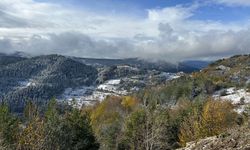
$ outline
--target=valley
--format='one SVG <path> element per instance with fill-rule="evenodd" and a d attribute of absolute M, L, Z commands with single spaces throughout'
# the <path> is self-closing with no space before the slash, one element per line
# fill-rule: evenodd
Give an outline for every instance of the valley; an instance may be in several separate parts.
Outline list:
<path fill-rule="evenodd" d="M 151 74 L 150 76 L 144 75 L 139 76 L 139 75 L 135 76 L 119 78 L 120 79 L 113 79 L 105 81 L 104 83 L 93 86 L 85 87 L 87 86 L 78 87 L 73 89 L 71 88 L 67 88 L 62 95 L 57 98 L 59 102 L 61 101 L 68 102 L 70 105 L 73 99 L 76 101 L 78 107 L 80 107 L 83 105 L 93 104 L 97 101 L 102 101 L 108 96 L 123 96 L 135 93 L 144 88 L 153 84 L 154 85 L 160 84 L 160 82 L 164 82 L 178 78 L 185 73 L 170 73 L 160 72 L 162 73 L 152 76 Z M 160 80 L 157 82 L 152 80 Z"/>
<path fill-rule="evenodd" d="M 130 59 L 97 59 L 69 57 L 58 55 L 48 55 L 32 57 L 24 54 L 21 55 L 16 53 L 12 55 L 0 54 L 0 60 L 5 60 L 0 63 L 0 90 L 0 100 L 7 102 L 11 105 L 13 111 L 20 112 L 24 107 L 25 102 L 31 100 L 40 104 L 46 104 L 48 100 L 54 97 L 59 101 L 69 103 L 74 99 L 75 99 L 80 107 L 83 104 L 94 104 L 95 102 L 104 100 L 108 96 L 118 96 L 131 94 L 149 86 L 153 86 L 161 84 L 184 75 L 184 72 L 196 71 L 200 69 L 192 66 L 181 63 L 177 66 L 167 62 L 152 62 L 136 58 Z"/>

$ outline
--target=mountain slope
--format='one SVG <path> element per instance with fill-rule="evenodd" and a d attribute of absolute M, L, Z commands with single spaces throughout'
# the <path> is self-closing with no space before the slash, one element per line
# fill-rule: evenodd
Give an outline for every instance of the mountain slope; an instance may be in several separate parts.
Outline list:
<path fill-rule="evenodd" d="M 15 111 L 21 110 L 24 104 L 25 100 L 31 100 L 39 102 L 43 102 L 55 96 L 59 95 L 63 92 L 65 88 L 70 87 L 75 87 L 79 86 L 84 85 L 88 86 L 94 84 L 97 77 L 97 71 L 93 66 L 88 66 L 63 56 L 53 55 L 49 55 L 47 56 L 41 56 L 22 60 L 15 63 L 8 64 L 0 68 L 0 99 L 8 102 L 14 108 L 11 108 Z"/>
<path fill-rule="evenodd" d="M 173 104 L 177 103 L 177 101 L 183 97 L 185 97 L 191 100 L 199 99 L 200 97 L 204 97 L 213 96 L 218 93 L 222 94 L 229 88 L 236 87 L 236 89 L 243 89 L 250 90 L 250 55 L 240 55 L 225 59 L 219 60 L 211 64 L 206 68 L 203 69 L 199 72 L 195 72 L 190 75 L 185 75 L 175 80 L 170 81 L 154 87 L 150 87 L 141 93 L 149 93 L 154 99 L 160 103 L 164 103 Z"/>

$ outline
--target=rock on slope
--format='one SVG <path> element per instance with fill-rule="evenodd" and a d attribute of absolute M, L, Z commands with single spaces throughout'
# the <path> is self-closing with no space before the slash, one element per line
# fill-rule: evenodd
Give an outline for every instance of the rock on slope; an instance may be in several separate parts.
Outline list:
<path fill-rule="evenodd" d="M 250 150 L 250 127 L 244 127 L 246 128 L 234 129 L 231 130 L 227 133 L 223 134 L 219 136 L 210 137 L 196 141 L 191 142 L 187 143 L 187 146 L 178 150 Z"/>

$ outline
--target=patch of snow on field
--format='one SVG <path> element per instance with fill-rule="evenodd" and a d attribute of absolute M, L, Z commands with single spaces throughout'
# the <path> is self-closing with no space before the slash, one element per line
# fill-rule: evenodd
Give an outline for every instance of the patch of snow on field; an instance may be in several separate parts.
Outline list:
<path fill-rule="evenodd" d="M 18 84 L 19 84 L 18 88 L 25 88 L 31 86 L 36 86 L 36 83 L 34 81 L 30 80 L 26 80 L 24 81 L 19 81 Z"/>
<path fill-rule="evenodd" d="M 120 82 L 121 84 L 121 79 L 112 79 L 114 80 L 109 80 L 105 83 L 104 84 L 100 84 L 97 88 L 99 90 L 108 91 L 116 93 L 120 91 L 116 90 L 118 89 Z"/>
<path fill-rule="evenodd" d="M 90 95 L 94 89 L 94 87 L 90 86 L 92 87 L 81 86 L 83 87 L 75 88 L 77 89 L 68 88 L 65 90 L 62 96 L 62 98 L 67 99 L 82 99 L 80 98 L 87 96 L 85 95 Z"/>
<path fill-rule="evenodd" d="M 250 103 L 250 93 L 248 92 L 244 89 L 234 90 L 236 89 L 230 88 L 227 93 L 229 95 L 223 96 L 220 97 L 220 98 L 225 100 L 229 100 L 234 104 L 239 104 L 241 103 L 241 99 L 244 99 L 244 103 Z"/>
<path fill-rule="evenodd" d="M 176 75 L 171 75 L 169 78 L 169 80 L 171 80 L 176 79 L 181 77 Z"/>
<path fill-rule="evenodd" d="M 122 79 L 115 79 L 111 80 L 108 80 L 106 84 L 111 85 L 116 85 L 120 84 L 121 80 Z"/>
<path fill-rule="evenodd" d="M 62 95 L 57 99 L 60 100 L 65 101 L 70 104 L 72 103 L 74 98 L 76 103 L 80 106 L 83 104 L 87 104 L 86 105 L 95 103 L 97 101 L 102 101 L 108 96 L 119 96 L 126 95 L 135 91 L 139 91 L 146 83 L 147 85 L 148 80 L 147 76 L 133 76 L 131 77 L 126 77 L 119 79 L 115 79 L 107 80 L 105 83 L 94 86 L 88 87 L 84 86 L 72 89 L 73 88 L 70 88 L 66 89 Z M 164 77 L 164 80 L 170 80 L 178 78 L 182 76 L 182 74 L 168 73 L 165 72 L 160 74 L 160 77 Z"/>
<path fill-rule="evenodd" d="M 70 92 L 72 93 L 68 95 L 65 92 L 61 98 L 59 98 L 60 102 L 62 100 L 67 102 L 68 104 L 72 105 L 76 105 L 76 107 L 81 107 L 83 105 L 90 105 L 98 101 L 102 101 L 108 96 L 117 96 L 119 95 L 114 93 L 108 92 L 106 92 L 94 90 L 91 94 L 89 93 L 84 93 L 84 91 L 80 91 L 80 93 L 78 89 L 78 92 L 74 91 Z M 73 93 L 75 93 L 76 94 L 71 94 Z"/>
<path fill-rule="evenodd" d="M 84 86 L 73 89 L 71 88 L 66 89 L 62 95 L 58 98 L 59 101 L 63 101 L 61 100 L 68 102 L 69 104 L 73 104 L 73 99 L 77 103 L 77 107 L 81 107 L 83 104 L 88 105 L 93 103 L 94 102 L 98 101 L 102 101 L 108 96 L 114 96 L 125 95 L 129 93 L 125 90 L 118 90 L 118 88 L 121 82 L 121 79 L 114 79 L 112 80 L 108 80 L 107 82 L 96 87 L 97 86 L 89 86 L 91 87 Z"/>
<path fill-rule="evenodd" d="M 227 90 L 226 88 L 225 95 L 221 96 L 220 95 L 222 91 L 218 91 L 213 97 L 217 99 L 227 100 L 231 102 L 233 103 L 231 104 L 237 105 L 236 111 L 240 113 L 244 111 L 245 106 L 248 104 L 250 104 L 250 93 L 248 92 L 244 89 L 238 89 L 238 90 L 234 88 L 228 88 Z"/>
<path fill-rule="evenodd" d="M 102 90 L 108 91 L 112 91 L 116 90 L 117 87 L 112 85 L 104 84 L 102 84 L 98 86 L 97 89 Z"/>

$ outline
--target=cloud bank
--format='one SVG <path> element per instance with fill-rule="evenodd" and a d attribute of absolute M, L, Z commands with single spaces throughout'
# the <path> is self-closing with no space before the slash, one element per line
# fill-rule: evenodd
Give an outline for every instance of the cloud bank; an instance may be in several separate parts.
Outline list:
<path fill-rule="evenodd" d="M 224 24 L 218 21 L 198 20 L 192 18 L 197 10 L 200 6 L 199 4 L 185 5 L 180 5 L 158 9 L 153 9 L 147 10 L 147 15 L 143 17 L 121 15 L 94 13 L 90 11 L 80 10 L 67 8 L 57 4 L 36 2 L 32 0 L 1 0 L 0 5 L 0 52 L 10 53 L 17 51 L 21 51 L 35 55 L 46 54 L 54 54 L 54 53 L 73 56 L 103 58 L 119 58 L 138 57 L 152 59 L 158 59 L 170 61 L 179 61 L 185 59 L 201 59 L 227 56 L 250 52 L 250 35 L 249 22 Z M 222 3 L 227 2 L 227 0 L 221 0 Z M 241 0 L 244 4 L 248 1 Z"/>

